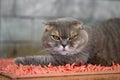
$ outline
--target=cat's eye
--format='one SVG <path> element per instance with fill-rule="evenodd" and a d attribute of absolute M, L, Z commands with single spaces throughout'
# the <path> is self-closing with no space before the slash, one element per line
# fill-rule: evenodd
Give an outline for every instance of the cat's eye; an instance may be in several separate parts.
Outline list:
<path fill-rule="evenodd" d="M 60 40 L 60 37 L 56 35 L 51 35 L 51 37 L 55 40 Z"/>
<path fill-rule="evenodd" d="M 77 36 L 78 35 L 71 35 L 69 38 L 69 40 L 75 39 Z"/>

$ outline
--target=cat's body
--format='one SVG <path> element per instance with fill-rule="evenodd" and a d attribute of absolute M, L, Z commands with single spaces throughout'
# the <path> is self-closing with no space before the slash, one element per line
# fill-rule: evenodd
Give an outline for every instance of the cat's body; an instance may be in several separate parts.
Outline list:
<path fill-rule="evenodd" d="M 89 30 L 87 27 L 88 34 L 89 32 L 91 36 L 89 40 L 90 45 L 89 46 L 90 50 L 89 53 L 90 51 L 90 56 L 91 56 L 88 61 L 88 63 L 97 64 L 107 65 L 111 65 L 112 63 L 112 61 L 120 64 L 120 19 L 119 19 L 115 18 L 117 19 L 112 19 L 105 21 L 102 23 L 89 27 Z"/>
<path fill-rule="evenodd" d="M 82 23 L 74 19 L 57 19 L 59 20 L 54 20 L 46 23 L 45 26 L 45 31 L 42 40 L 43 45 L 48 53 L 49 53 L 49 55 L 31 56 L 23 57 L 19 57 L 15 59 L 15 63 L 18 64 L 31 65 L 29 64 L 39 65 L 39 64 L 43 65 L 47 65 L 50 63 L 53 65 L 64 65 L 68 63 L 70 64 L 74 63 L 78 64 L 81 60 L 84 64 L 87 63 L 97 64 L 106 65 L 111 65 L 113 61 L 117 63 L 120 63 L 120 26 L 120 19 L 115 19 L 106 21 L 103 23 L 99 25 L 90 26 L 86 27 L 85 26 L 83 27 Z"/>

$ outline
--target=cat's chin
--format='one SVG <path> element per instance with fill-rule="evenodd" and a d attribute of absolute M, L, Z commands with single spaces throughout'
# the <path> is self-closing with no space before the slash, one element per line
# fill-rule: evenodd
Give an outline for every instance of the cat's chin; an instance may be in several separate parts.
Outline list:
<path fill-rule="evenodd" d="M 61 49 L 55 48 L 51 51 L 54 51 L 51 53 L 55 54 L 66 55 L 72 55 L 78 53 L 74 50 L 76 49 Z"/>
<path fill-rule="evenodd" d="M 63 55 L 67 55 L 70 54 L 66 51 L 62 51 L 64 52 L 59 52 L 59 54 Z"/>
<path fill-rule="evenodd" d="M 56 54 L 65 55 L 70 55 L 77 54 L 75 52 L 63 51 L 59 51 L 61 52 L 56 52 Z"/>
<path fill-rule="evenodd" d="M 66 51 L 53 51 L 52 54 L 56 54 L 65 55 L 70 55 L 70 52 Z"/>

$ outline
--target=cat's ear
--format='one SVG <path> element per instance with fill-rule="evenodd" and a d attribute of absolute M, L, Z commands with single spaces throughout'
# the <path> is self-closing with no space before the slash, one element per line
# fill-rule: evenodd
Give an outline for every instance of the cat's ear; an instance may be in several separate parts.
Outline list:
<path fill-rule="evenodd" d="M 83 29 L 83 22 L 81 21 L 77 22 L 79 21 L 76 21 L 72 23 L 73 27 L 77 28 L 78 29 Z"/>
<path fill-rule="evenodd" d="M 51 30 L 54 26 L 55 25 L 51 22 L 46 22 L 45 24 L 44 22 L 44 27 L 46 31 L 47 31 Z"/>

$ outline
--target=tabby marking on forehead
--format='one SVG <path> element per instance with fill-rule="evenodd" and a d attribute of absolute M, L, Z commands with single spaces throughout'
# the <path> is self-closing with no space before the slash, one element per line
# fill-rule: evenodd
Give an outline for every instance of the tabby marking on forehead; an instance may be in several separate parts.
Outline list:
<path fill-rule="evenodd" d="M 55 35 L 59 36 L 59 32 L 56 30 L 52 32 L 51 35 Z"/>

